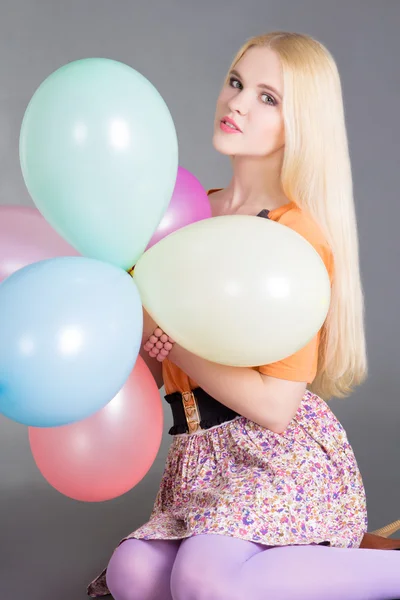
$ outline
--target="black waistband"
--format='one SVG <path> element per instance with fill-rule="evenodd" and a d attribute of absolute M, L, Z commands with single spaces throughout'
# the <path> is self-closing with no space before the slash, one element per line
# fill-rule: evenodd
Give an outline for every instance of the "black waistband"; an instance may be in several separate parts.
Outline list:
<path fill-rule="evenodd" d="M 200 421 L 200 425 L 201 429 L 207 429 L 231 420 L 240 415 L 234 411 L 222 404 L 207 393 L 202 388 L 198 387 L 192 391 L 197 403 Z M 182 395 L 179 391 L 165 396 L 165 400 L 170 404 L 173 417 L 173 425 L 169 431 L 170 436 L 189 432 L 183 402 Z"/>

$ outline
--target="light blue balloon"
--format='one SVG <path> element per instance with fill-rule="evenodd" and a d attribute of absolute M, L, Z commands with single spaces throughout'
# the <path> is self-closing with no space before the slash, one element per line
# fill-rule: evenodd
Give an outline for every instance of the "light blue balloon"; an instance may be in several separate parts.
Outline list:
<path fill-rule="evenodd" d="M 29 103 L 22 122 L 20 136 L 20 159 L 23 176 L 28 190 L 37 207 L 49 223 L 82 255 L 109 262 L 128 271 L 144 251 L 166 210 L 172 197 L 178 170 L 178 142 L 174 123 L 165 101 L 150 81 L 130 66 L 113 60 L 101 58 L 88 58 L 69 63 L 53 73 L 39 86 Z"/>
<path fill-rule="evenodd" d="M 34 263 L 14 273 L 0 284 L 0 413 L 15 421 L 30 426 L 45 427 L 63 425 L 84 419 L 106 405 L 123 386 L 136 362 L 142 337 L 143 315 L 140 297 L 136 286 L 131 277 L 123 270 L 97 260 L 80 257 L 62 257 Z"/>

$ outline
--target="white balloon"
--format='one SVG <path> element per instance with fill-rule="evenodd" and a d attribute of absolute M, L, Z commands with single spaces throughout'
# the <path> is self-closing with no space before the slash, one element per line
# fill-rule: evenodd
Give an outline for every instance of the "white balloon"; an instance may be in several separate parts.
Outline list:
<path fill-rule="evenodd" d="M 233 366 L 258 366 L 271 363 L 287 357 L 304 347 L 322 327 L 328 312 L 331 294 L 330 279 L 321 257 L 307 240 L 290 228 L 270 220 L 244 215 L 230 215 L 207 219 L 187 226 L 166 237 L 142 255 L 135 267 L 134 276 L 145 308 L 162 329 L 179 344 L 191 352 L 210 361 Z"/>

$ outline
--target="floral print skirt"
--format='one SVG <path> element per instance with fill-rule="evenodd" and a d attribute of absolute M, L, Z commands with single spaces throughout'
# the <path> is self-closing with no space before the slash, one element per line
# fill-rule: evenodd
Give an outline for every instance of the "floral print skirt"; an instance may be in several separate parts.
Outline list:
<path fill-rule="evenodd" d="M 345 430 L 328 406 L 320 397 L 306 391 L 295 416 L 283 433 L 277 434 L 243 417 L 239 417 L 207 430 L 174 436 L 167 458 L 165 469 L 149 521 L 126 537 L 148 540 L 159 539 L 181 539 L 200 534 L 217 534 L 231 536 L 271 546 L 310 544 L 321 544 L 344 548 L 359 547 L 367 526 L 366 498 L 362 478 Z M 107 591 L 104 571 L 89 585 L 88 594 L 93 597 L 107 595 Z"/>

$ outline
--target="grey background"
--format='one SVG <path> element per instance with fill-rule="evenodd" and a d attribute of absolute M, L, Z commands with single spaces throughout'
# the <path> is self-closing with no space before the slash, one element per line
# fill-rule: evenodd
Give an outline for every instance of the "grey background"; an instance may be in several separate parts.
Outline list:
<path fill-rule="evenodd" d="M 144 74 L 159 89 L 173 114 L 180 142 L 180 164 L 193 172 L 206 187 L 224 186 L 229 180 L 229 162 L 212 149 L 211 140 L 214 106 L 221 82 L 237 49 L 250 36 L 278 28 L 310 33 L 326 44 L 336 58 L 342 78 L 351 151 L 361 246 L 361 264 L 367 303 L 367 331 L 370 366 L 369 380 L 347 401 L 334 400 L 330 405 L 345 427 L 356 454 L 367 492 L 371 530 L 400 517 L 400 492 L 399 443 L 400 405 L 398 380 L 400 352 L 399 284 L 398 273 L 400 248 L 398 222 L 400 217 L 399 188 L 400 122 L 398 114 L 400 87 L 398 62 L 400 54 L 400 3 L 396 0 L 334 0 L 245 0 L 187 2 L 183 0 L 148 0 L 144 2 L 109 0 L 3 0 L 0 6 L 0 203 L 5 204 L 31 204 L 19 170 L 18 149 L 19 126 L 26 106 L 36 87 L 53 71 L 71 60 L 92 56 L 108 57 L 126 62 Z M 101 504 L 84 504 L 67 499 L 48 485 L 37 470 L 30 454 L 26 428 L 0 417 L 0 594 L 6 600 L 84 600 L 86 585 L 106 563 L 118 540 L 147 519 L 159 482 L 169 442 L 166 431 L 159 455 L 147 477 L 132 491 L 119 499 Z M 165 430 L 170 426 L 170 415 L 166 412 Z"/>

